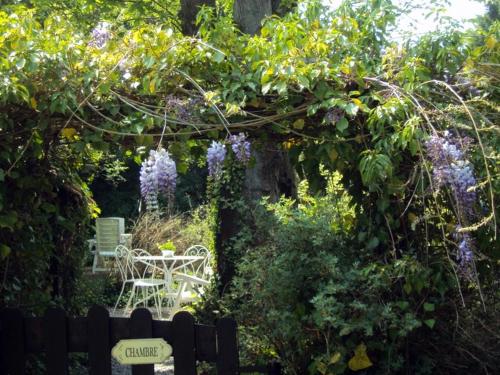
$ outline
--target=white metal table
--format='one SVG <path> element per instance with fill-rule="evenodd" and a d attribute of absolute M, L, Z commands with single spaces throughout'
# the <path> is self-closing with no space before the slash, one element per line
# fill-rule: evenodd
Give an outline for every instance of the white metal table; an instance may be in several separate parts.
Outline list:
<path fill-rule="evenodd" d="M 177 293 L 175 293 L 173 286 L 173 274 L 186 266 L 187 266 L 198 261 L 202 261 L 205 257 L 201 256 L 188 256 L 184 255 L 176 256 L 151 255 L 145 256 L 137 256 L 133 258 L 136 261 L 140 262 L 149 267 L 153 267 L 164 274 L 166 285 L 165 295 L 167 299 L 169 299 L 172 307 L 177 305 L 176 298 L 179 298 Z"/>

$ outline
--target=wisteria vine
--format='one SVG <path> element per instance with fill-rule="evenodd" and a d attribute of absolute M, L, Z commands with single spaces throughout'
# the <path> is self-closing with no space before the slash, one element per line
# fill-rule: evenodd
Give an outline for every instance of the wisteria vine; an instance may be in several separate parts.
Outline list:
<path fill-rule="evenodd" d="M 226 146 L 221 142 L 213 141 L 207 151 L 207 160 L 209 175 L 213 178 L 217 178 L 221 175 L 227 152 Z M 251 156 L 251 145 L 244 133 L 240 133 L 237 135 L 231 135 L 228 140 L 230 146 L 236 160 L 246 165 L 249 161 Z"/>
<path fill-rule="evenodd" d="M 455 199 L 460 223 L 467 221 L 473 217 L 474 213 L 474 205 L 477 199 L 475 188 L 477 184 L 472 165 L 465 155 L 466 150 L 470 147 L 471 140 L 467 138 L 462 139 L 460 142 L 451 135 L 447 130 L 442 136 L 436 134 L 432 135 L 425 145 L 428 156 L 432 163 L 433 169 L 432 179 L 434 183 L 434 187 L 438 189 L 443 186 L 448 186 Z M 470 234 L 466 233 L 460 231 L 462 225 L 457 225 L 454 233 L 454 237 L 458 244 L 457 253 L 457 259 L 460 269 L 464 273 L 470 273 L 473 263 L 473 242 Z"/>

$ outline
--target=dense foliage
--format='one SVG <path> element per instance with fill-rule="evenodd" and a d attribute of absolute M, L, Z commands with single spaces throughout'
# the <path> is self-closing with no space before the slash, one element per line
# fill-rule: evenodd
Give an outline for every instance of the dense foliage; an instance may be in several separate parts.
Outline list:
<path fill-rule="evenodd" d="M 86 222 L 100 213 L 87 186 L 105 169 L 114 174 L 121 164 L 110 164 L 109 155 L 123 163 L 144 163 L 143 191 L 156 209 L 156 190 L 175 184 L 174 169 L 181 183 L 187 172 L 207 165 L 215 218 L 225 210 L 245 210 L 244 189 L 246 163 L 235 162 L 247 149 L 239 135 L 245 133 L 257 153 L 264 142 L 285 151 L 311 193 L 327 196 L 297 207 L 284 200 L 268 213 L 270 238 L 239 216 L 240 237 L 217 240 L 231 241 L 234 252 L 225 254 L 228 268 L 241 263 L 232 294 L 239 299 L 232 312 L 260 331 L 251 338 L 264 337 L 257 351 L 278 354 L 292 372 L 342 373 L 352 353 L 367 351 L 379 372 L 407 369 L 467 371 L 477 365 L 486 371 L 497 367 L 498 322 L 491 318 L 498 302 L 498 267 L 500 256 L 497 219 L 498 177 L 499 21 L 485 16 L 470 31 L 444 22 L 440 30 L 407 41 L 391 42 L 389 36 L 403 9 L 388 1 L 346 1 L 336 9 L 326 8 L 317 1 L 304 1 L 286 13 L 266 19 L 258 35 L 244 35 L 233 25 L 230 1 L 219 1 L 216 8 L 204 7 L 198 14 L 199 33 L 195 37 L 182 35 L 177 12 L 179 1 L 100 2 L 91 0 L 55 1 L 12 1 L 0 11 L 0 262 L 1 304 L 17 304 L 34 311 L 56 301 L 70 302 L 83 256 Z M 349 198 L 348 208 L 329 196 L 324 171 L 336 171 Z M 150 173 L 157 162 L 148 164 L 150 149 L 170 167 L 168 176 Z M 429 344 L 440 348 L 443 341 L 456 348 L 445 352 L 433 350 L 446 359 L 439 363 Z M 429 353 L 426 363 L 416 362 L 416 352 Z M 451 331 L 463 332 L 450 342 Z M 244 294 L 247 287 L 256 297 Z M 238 143 L 243 148 L 224 147 Z"/>

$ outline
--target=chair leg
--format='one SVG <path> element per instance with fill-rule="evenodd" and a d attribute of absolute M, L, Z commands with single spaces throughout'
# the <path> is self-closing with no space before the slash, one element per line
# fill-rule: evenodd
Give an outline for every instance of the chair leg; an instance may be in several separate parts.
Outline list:
<path fill-rule="evenodd" d="M 133 286 L 131 292 L 131 294 L 128 300 L 124 310 L 124 315 L 126 315 L 127 311 L 132 305 L 136 290 L 135 286 Z"/>
<path fill-rule="evenodd" d="M 92 273 L 96 273 L 98 261 L 98 255 L 96 250 L 96 254 L 95 252 L 94 256 L 92 269 Z"/>
<path fill-rule="evenodd" d="M 125 283 L 122 283 L 121 291 L 114 307 L 113 312 L 113 316 L 116 312 L 116 310 L 118 306 L 120 300 L 123 294 L 125 287 Z"/>

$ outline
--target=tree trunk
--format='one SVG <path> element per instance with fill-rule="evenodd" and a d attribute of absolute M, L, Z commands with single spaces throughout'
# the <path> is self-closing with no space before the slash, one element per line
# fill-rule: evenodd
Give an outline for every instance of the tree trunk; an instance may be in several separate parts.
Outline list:
<path fill-rule="evenodd" d="M 271 0 L 235 0 L 233 7 L 233 16 L 234 20 L 241 30 L 242 32 L 253 35 L 259 32 L 261 25 L 261 21 L 266 17 L 271 15 L 273 10 Z"/>
<path fill-rule="evenodd" d="M 182 30 L 183 34 L 188 35 L 196 35 L 197 29 L 195 23 L 198 12 L 201 6 L 206 5 L 215 7 L 215 0 L 181 0 L 181 8 L 179 14 L 180 19 L 182 23 Z"/>
<path fill-rule="evenodd" d="M 254 247 L 257 240 L 254 230 L 257 226 L 252 221 L 251 212 L 262 197 L 268 196 L 271 202 L 275 202 L 283 195 L 291 197 L 296 196 L 296 182 L 295 173 L 289 161 L 287 153 L 282 150 L 278 142 L 271 140 L 253 142 L 252 147 L 252 154 L 255 161 L 254 165 L 246 170 L 242 194 L 247 208 L 239 211 L 229 207 L 219 206 L 218 217 L 219 225 L 216 237 L 216 246 L 219 281 L 219 291 L 221 295 L 227 291 L 235 274 L 237 264 L 246 249 L 241 247 Z M 235 0 L 233 7 L 233 16 L 235 21 L 244 33 L 255 34 L 259 32 L 262 19 L 280 8 L 280 0 Z M 234 199 L 234 193 L 227 189 L 222 189 L 221 196 L 224 201 Z M 250 234 L 244 232 L 246 229 Z"/>
<path fill-rule="evenodd" d="M 267 141 L 260 144 L 258 148 L 253 151 L 255 162 L 254 166 L 246 170 L 245 191 L 245 195 L 251 202 L 255 202 L 265 196 L 270 197 L 270 202 L 277 202 L 282 194 L 288 197 L 296 197 L 296 179 L 294 170 L 290 163 L 287 153 L 283 151 L 277 143 L 272 141 Z"/>

